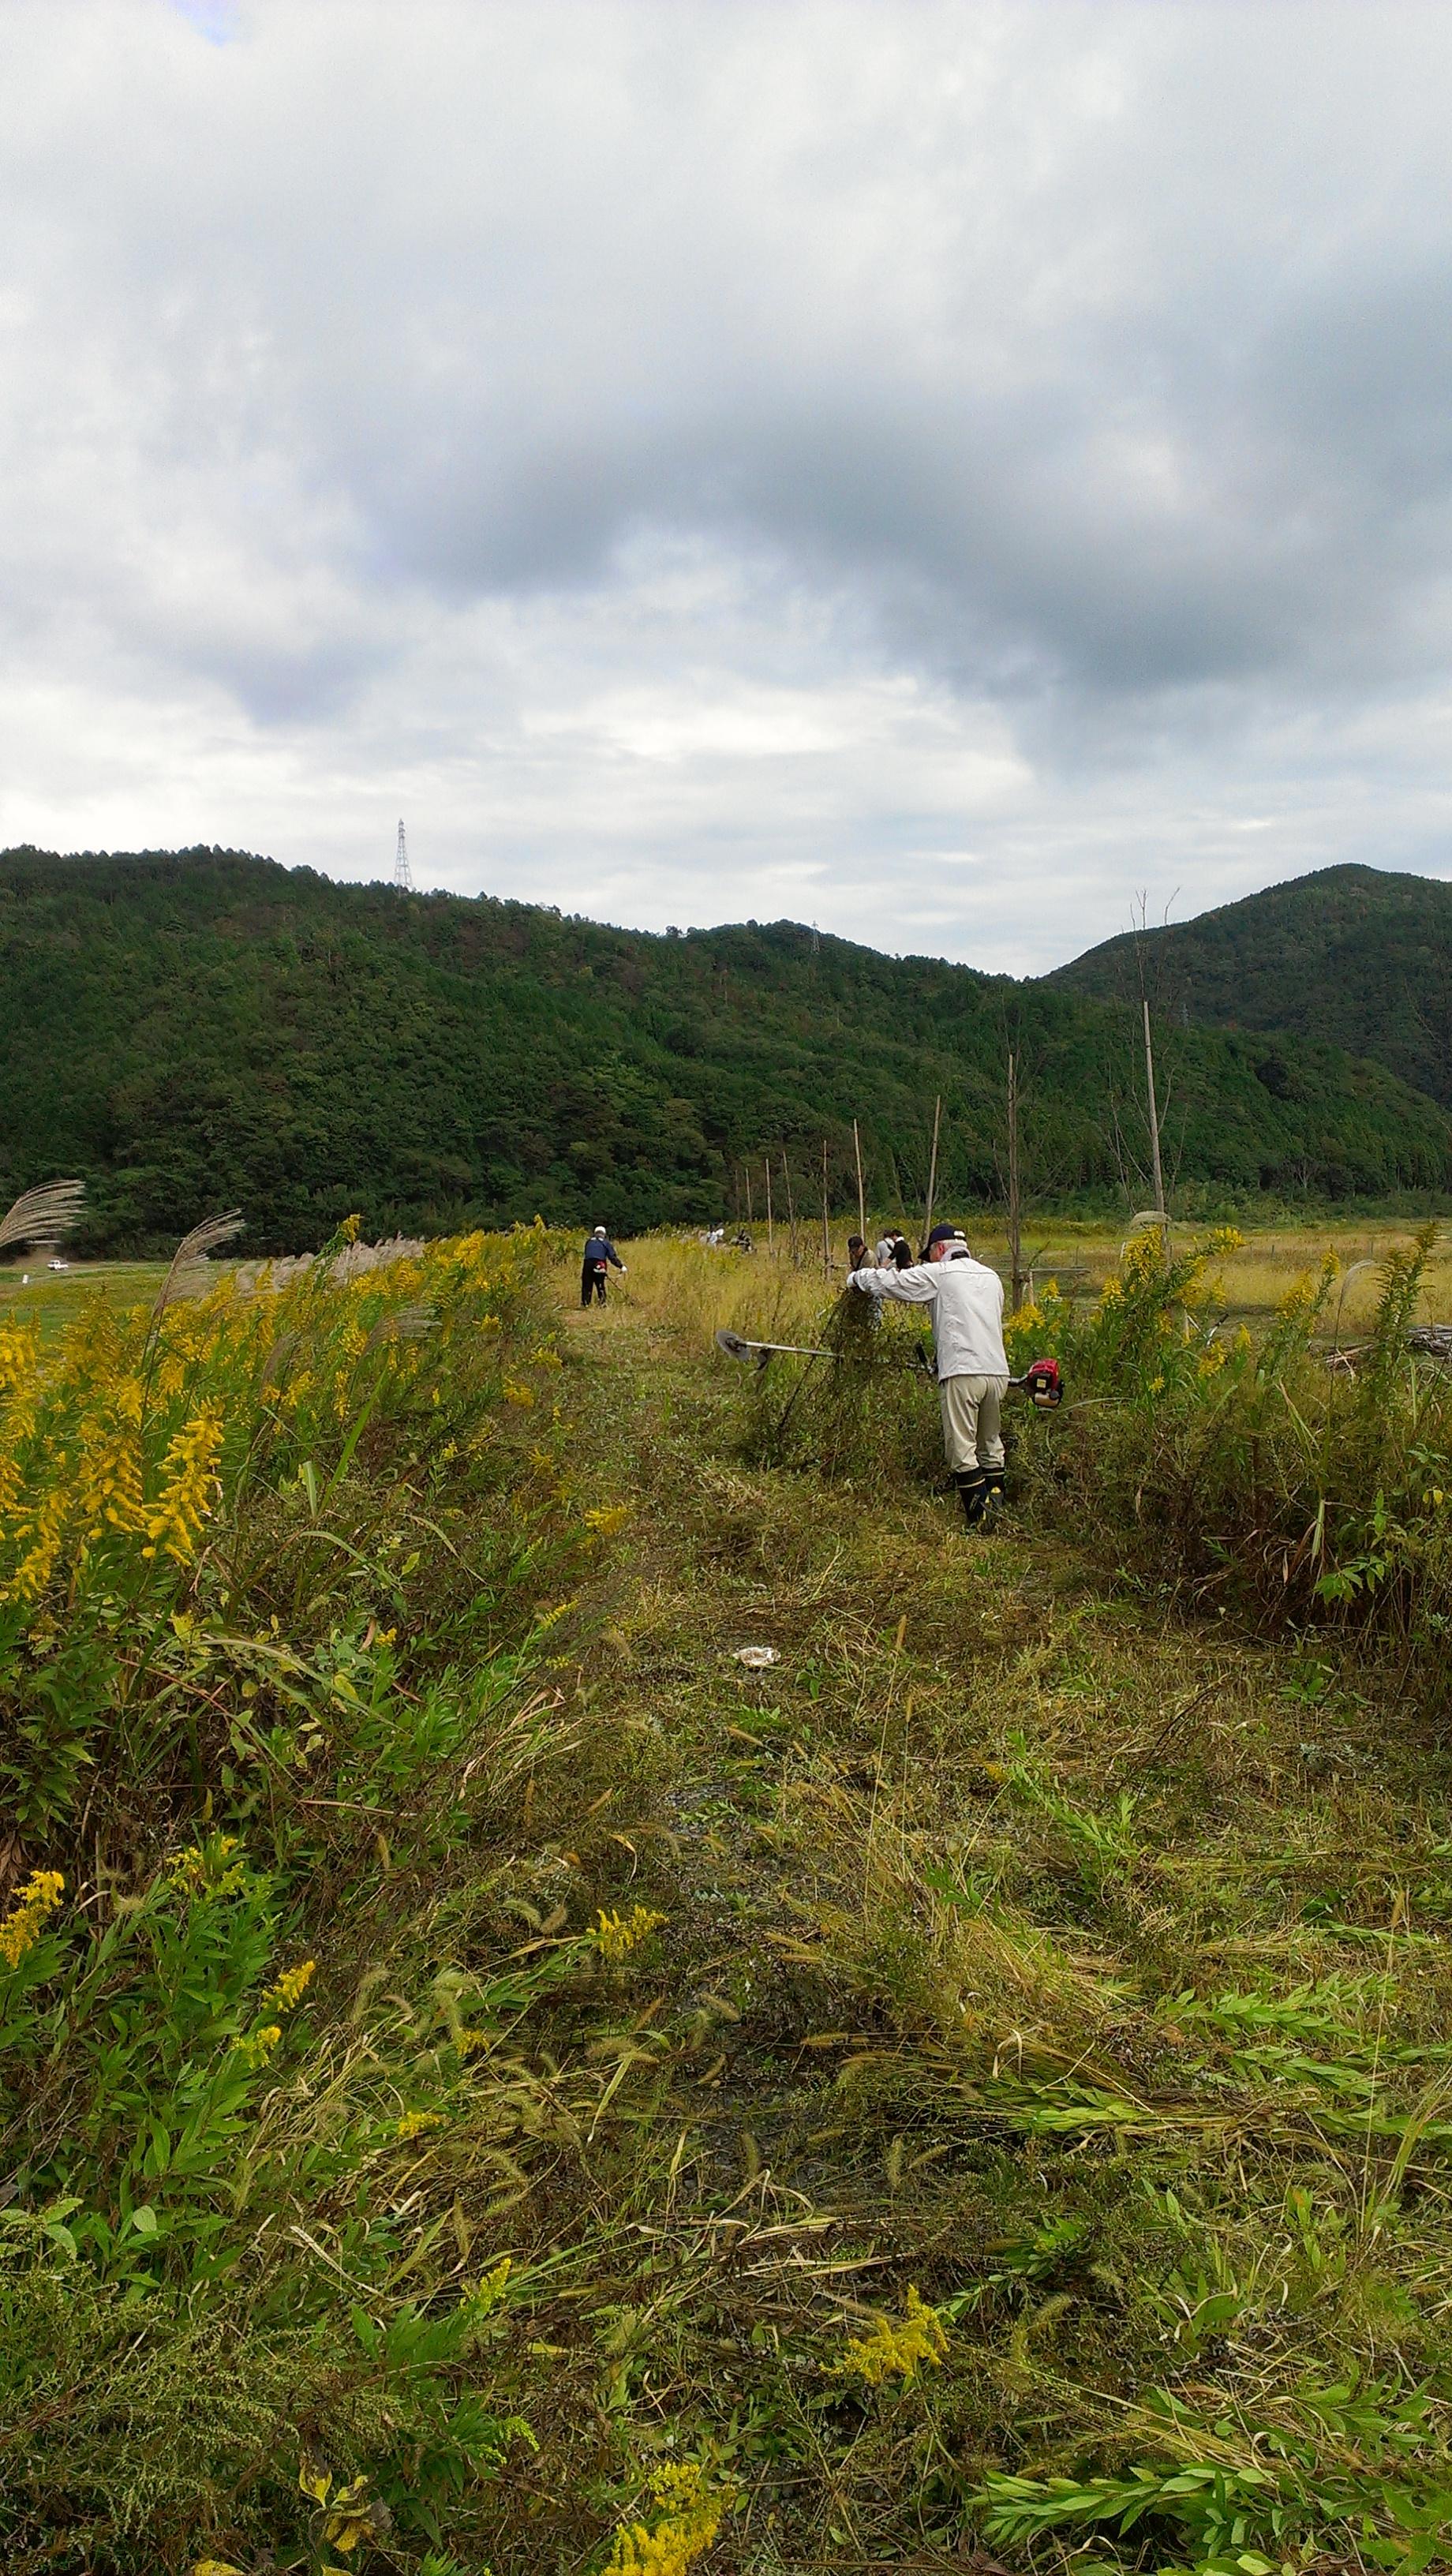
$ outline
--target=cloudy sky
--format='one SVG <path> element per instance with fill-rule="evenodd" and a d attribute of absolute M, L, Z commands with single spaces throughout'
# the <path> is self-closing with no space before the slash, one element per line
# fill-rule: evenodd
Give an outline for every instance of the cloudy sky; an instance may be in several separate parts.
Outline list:
<path fill-rule="evenodd" d="M 66 848 L 227 843 L 356 878 L 388 874 L 401 813 L 420 883 L 520 895 L 644 927 L 788 914 L 876 944 L 1032 971 L 1124 926 L 1137 891 L 1175 918 L 1338 858 L 1452 875 L 1452 8 L 1304 0 L 1089 0 L 94 0 L 0 0 L 0 840 Z"/>

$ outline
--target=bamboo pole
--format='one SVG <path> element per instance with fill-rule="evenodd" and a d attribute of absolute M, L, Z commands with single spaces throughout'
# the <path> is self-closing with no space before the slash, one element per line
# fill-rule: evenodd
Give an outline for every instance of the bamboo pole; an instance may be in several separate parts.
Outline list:
<path fill-rule="evenodd" d="M 932 1229 L 936 1184 L 941 1108 L 941 1095 L 937 1095 L 935 1106 L 930 1165 L 924 1224 L 924 1249 Z"/>
<path fill-rule="evenodd" d="M 784 1149 L 781 1158 L 787 1198 L 789 1233 L 792 1266 L 799 1267 L 799 1246 L 792 1185 L 788 1159 Z"/>
<path fill-rule="evenodd" d="M 1154 1203 L 1163 1245 L 1168 1243 L 1168 1223 L 1163 1180 L 1159 1117 L 1157 1104 L 1149 1002 L 1146 995 L 1143 1000 L 1143 1019 Z"/>
<path fill-rule="evenodd" d="M 749 1232 L 754 1228 L 754 1220 L 752 1187 L 750 1162 L 748 1158 L 743 1166 L 746 1190 L 747 1210 L 747 1227 Z"/>
<path fill-rule="evenodd" d="M 769 1153 L 764 1159 L 768 1247 L 769 1257 L 774 1257 L 774 1236 L 771 1185 L 771 1163 Z"/>
<path fill-rule="evenodd" d="M 859 1236 L 866 1242 L 865 1199 L 862 1161 L 858 1121 L 854 1116 L 853 1125 L 853 1135 L 859 1219 Z"/>
<path fill-rule="evenodd" d="M 1017 1064 L 1016 1051 L 1010 1048 L 1007 1059 L 1007 1085 L 1008 1223 L 1012 1311 L 1017 1311 L 1023 1301 Z"/>
<path fill-rule="evenodd" d="M 824 1278 L 830 1277 L 831 1268 L 831 1252 L 829 1218 L 829 1186 L 828 1141 L 824 1136 L 822 1147 L 822 1234 Z"/>

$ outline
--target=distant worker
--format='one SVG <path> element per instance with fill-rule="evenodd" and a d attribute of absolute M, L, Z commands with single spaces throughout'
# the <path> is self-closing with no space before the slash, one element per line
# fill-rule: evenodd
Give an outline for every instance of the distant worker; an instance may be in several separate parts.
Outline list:
<path fill-rule="evenodd" d="M 874 1247 L 873 1266 L 886 1267 L 893 1265 L 894 1249 L 897 1238 L 891 1231 L 887 1231 L 879 1239 Z"/>
<path fill-rule="evenodd" d="M 945 1223 L 930 1232 L 923 1262 L 904 1268 L 886 1265 L 854 1271 L 847 1285 L 877 1297 L 931 1306 L 945 1453 L 968 1525 L 977 1526 L 1000 1502 L 1004 1487 L 1004 1448 L 1001 1433 L 1001 1408 L 1010 1378 L 1002 1331 L 1004 1291 L 996 1272 L 973 1258 L 963 1233 Z"/>
<path fill-rule="evenodd" d="M 847 1238 L 847 1256 L 849 1273 L 866 1266 L 867 1245 L 863 1237 L 854 1233 Z"/>
<path fill-rule="evenodd" d="M 906 1236 L 899 1232 L 894 1235 L 892 1241 L 892 1265 L 901 1271 L 914 1267 L 914 1257 Z"/>
<path fill-rule="evenodd" d="M 581 1306 L 587 1307 L 596 1299 L 602 1306 L 607 1300 L 607 1267 L 612 1266 L 624 1276 L 625 1268 L 603 1225 L 596 1225 L 584 1250 L 581 1285 Z"/>

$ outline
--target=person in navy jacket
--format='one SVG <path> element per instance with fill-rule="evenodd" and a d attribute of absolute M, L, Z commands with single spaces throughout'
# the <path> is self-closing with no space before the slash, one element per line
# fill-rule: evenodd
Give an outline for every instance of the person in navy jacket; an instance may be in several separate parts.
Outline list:
<path fill-rule="evenodd" d="M 603 1225 L 596 1225 L 584 1249 L 581 1286 L 581 1306 L 588 1307 L 595 1299 L 602 1305 L 606 1303 L 608 1266 L 612 1266 L 624 1276 L 625 1268 Z"/>

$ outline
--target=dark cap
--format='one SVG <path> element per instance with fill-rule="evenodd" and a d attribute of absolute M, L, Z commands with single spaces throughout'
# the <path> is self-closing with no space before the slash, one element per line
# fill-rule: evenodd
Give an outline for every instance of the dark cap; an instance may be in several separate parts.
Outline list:
<path fill-rule="evenodd" d="M 925 1252 L 938 1244 L 960 1238 L 962 1229 L 954 1224 L 945 1222 L 935 1227 L 927 1237 Z"/>

